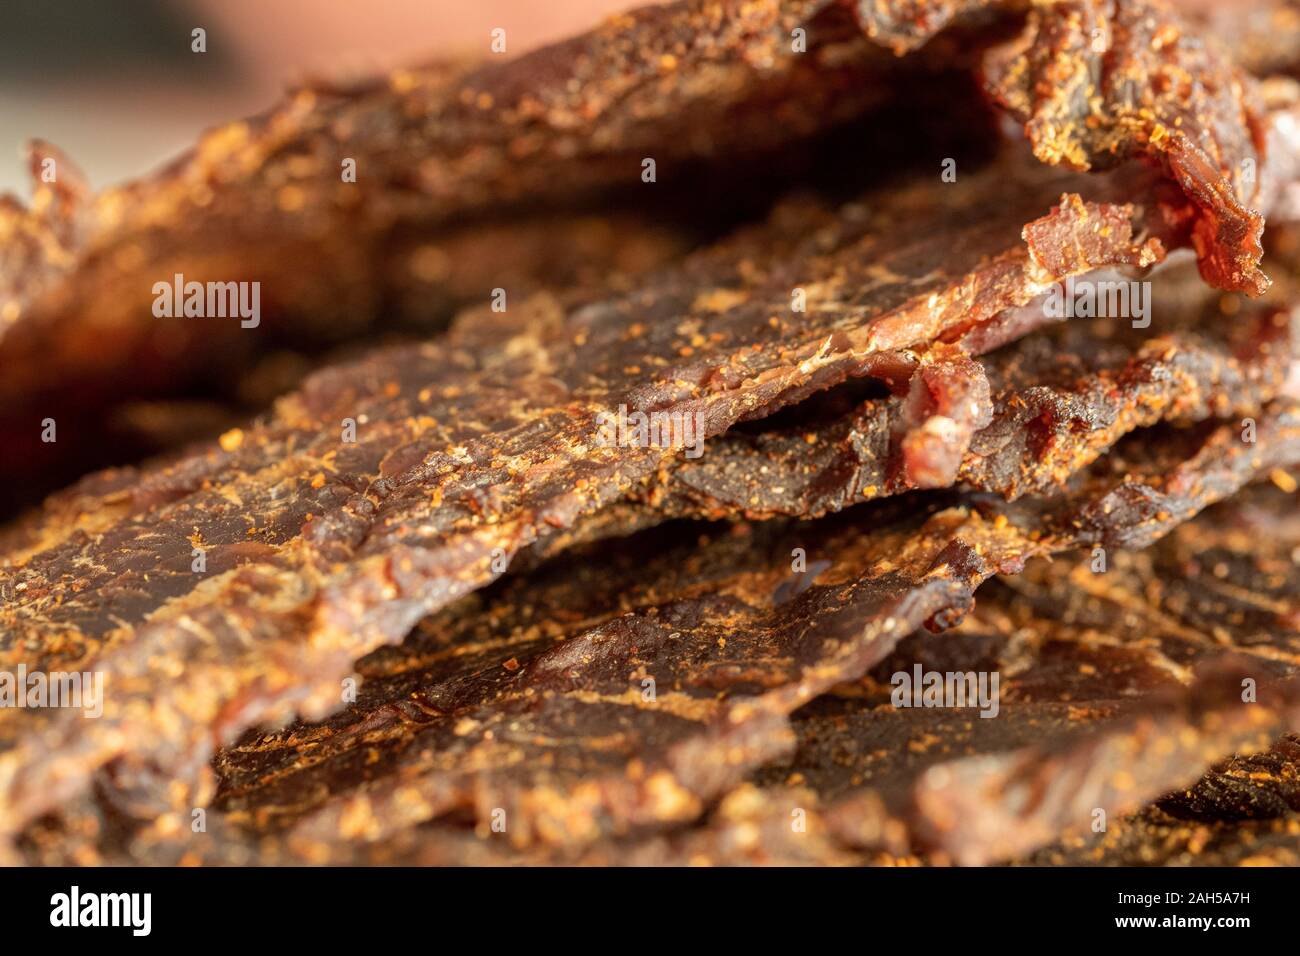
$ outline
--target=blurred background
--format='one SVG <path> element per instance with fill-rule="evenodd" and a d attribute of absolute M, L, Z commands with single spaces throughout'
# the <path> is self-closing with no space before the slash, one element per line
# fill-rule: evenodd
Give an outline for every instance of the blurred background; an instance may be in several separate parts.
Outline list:
<path fill-rule="evenodd" d="M 30 189 L 21 149 L 29 138 L 48 139 L 79 165 L 95 189 L 143 174 L 193 144 L 200 131 L 227 120 L 258 112 L 276 101 L 286 86 L 310 77 L 348 78 L 444 55 L 487 53 L 492 28 L 505 27 L 511 56 L 575 32 L 612 12 L 646 4 L 646 0 L 267 0 L 5 0 L 0 9 L 0 189 L 26 198 Z M 207 53 L 191 53 L 191 31 L 198 26 L 206 30 Z"/>

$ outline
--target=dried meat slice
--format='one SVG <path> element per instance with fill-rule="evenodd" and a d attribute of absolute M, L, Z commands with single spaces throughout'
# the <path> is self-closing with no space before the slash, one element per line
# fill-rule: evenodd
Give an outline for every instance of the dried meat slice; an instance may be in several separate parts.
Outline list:
<path fill-rule="evenodd" d="M 1238 28 L 1219 35 L 1203 32 L 1207 25 L 1176 11 L 1163 0 L 1051 0 L 1031 5 L 1026 33 L 1017 41 L 991 51 L 983 63 L 991 94 L 1024 125 L 1037 155 L 1044 162 L 1081 169 L 1106 168 L 1139 156 L 1159 166 L 1184 193 L 1183 203 L 1170 203 L 1168 215 L 1191 223 L 1204 279 L 1217 286 L 1261 295 L 1269 282 L 1261 270 L 1263 217 L 1259 210 L 1260 171 L 1267 151 L 1270 123 L 1252 80 L 1221 43 L 1239 42 L 1241 62 L 1262 66 L 1257 30 Z M 1025 4 L 999 4 L 986 0 L 859 0 L 854 7 L 865 32 L 901 52 L 917 47 L 954 20 L 988 14 L 988 8 L 1013 11 Z M 1274 3 L 1247 4 L 1241 15 L 1276 16 Z"/>
<path fill-rule="evenodd" d="M 1256 489 L 1183 525 L 1145 551 L 1083 554 L 1078 561 L 1032 564 L 1024 573 L 984 589 L 976 613 L 940 639 L 917 634 L 861 685 L 808 707 L 793 723 L 803 742 L 788 772 L 766 771 L 766 780 L 812 787 L 822 799 L 824 823 L 851 846 L 896 854 L 923 853 L 928 860 L 976 864 L 1016 858 L 1067 833 L 1087 834 L 1177 787 L 1191 783 L 1214 761 L 1230 753 L 1265 748 L 1300 718 L 1300 623 L 1293 612 L 1300 579 L 1294 559 L 1300 528 L 1290 517 L 1295 487 L 1281 471 L 1274 477 L 1292 491 Z M 969 708 L 897 709 L 890 706 L 892 682 L 919 666 L 923 672 L 1000 676 L 992 720 Z M 1286 809 L 1285 772 L 1275 754 L 1235 758 L 1240 763 L 1270 765 L 1279 778 L 1254 795 L 1244 773 L 1236 790 L 1210 783 L 1159 802 L 1162 811 L 1231 816 L 1225 805 L 1235 802 L 1239 812 L 1277 815 Z"/>
<path fill-rule="evenodd" d="M 1267 751 L 1233 757 L 1212 769 L 1185 792 L 1172 794 L 1132 815 L 1115 821 L 1101 834 L 1073 837 L 1015 862 L 1029 865 L 1180 866 L 1300 866 L 1300 790 L 1296 789 L 1300 770 L 1300 738 L 1288 734 Z"/>
<path fill-rule="evenodd" d="M 136 845 L 136 854 L 193 854 L 200 860 L 246 855 L 269 839 L 268 855 L 324 862 L 351 859 L 359 844 L 378 843 L 432 819 L 465 814 L 485 828 L 499 815 L 511 846 L 580 854 L 595 842 L 691 822 L 747 773 L 790 752 L 789 713 L 886 659 L 903 637 L 923 622 L 943 627 L 969 608 L 972 590 L 993 571 L 1014 571 L 1027 556 L 1100 539 L 1098 528 L 1076 520 L 1113 495 L 1162 502 L 1162 511 L 1185 513 L 1230 492 L 1227 485 L 1274 466 L 1267 428 L 1260 448 L 1224 448 L 1225 428 L 1192 439 L 1177 434 L 1127 443 L 1120 472 L 1098 464 L 1070 493 L 1051 503 L 947 507 L 918 498 L 865 506 L 814 524 L 769 522 L 700 534 L 696 526 L 652 532 L 667 538 L 599 550 L 585 561 L 573 555 L 446 610 L 400 647 L 379 652 L 357 666 L 365 680 L 357 704 L 320 724 L 299 724 L 279 733 L 252 734 L 220 754 L 212 836 L 193 838 L 167 814 Z M 1169 516 L 1131 509 L 1115 511 L 1109 535 L 1135 541 L 1167 531 Z M 1289 456 L 1300 454 L 1300 436 L 1291 435 Z M 802 547 L 807 568 L 790 573 Z M 1193 490 L 1189 468 L 1202 479 Z M 1300 420 L 1283 427 L 1300 433 Z"/>
<path fill-rule="evenodd" d="M 787 764 L 770 767 L 728 799 L 747 808 L 743 827 L 728 826 L 728 815 L 673 838 L 599 846 L 579 857 L 582 863 L 818 863 L 918 861 L 978 864 L 1014 858 L 1069 831 L 1081 833 L 1103 826 L 1105 837 L 1078 838 L 1026 858 L 1031 863 L 1263 862 L 1294 858 L 1296 750 L 1288 737 L 1271 750 L 1231 758 L 1186 792 L 1172 794 L 1130 820 L 1121 814 L 1195 777 L 1220 754 L 1267 746 L 1277 733 L 1300 722 L 1300 621 L 1295 617 L 1297 524 L 1293 519 L 1294 481 L 1275 471 L 1276 489 L 1258 487 L 1179 528 L 1144 552 L 1115 552 L 1104 571 L 1092 559 L 1039 563 L 983 592 L 975 613 L 945 635 L 914 634 L 862 684 L 844 686 L 793 715 L 799 746 Z M 918 667 L 945 673 L 1001 673 L 997 715 L 986 722 L 973 710 L 891 709 L 891 676 Z M 476 839 L 445 827 L 400 835 L 381 850 L 403 860 L 508 862 L 512 856 L 489 836 Z M 548 857 L 520 853 L 520 862 L 547 862 Z"/>
<path fill-rule="evenodd" d="M 861 3 L 859 27 L 842 5 L 819 0 L 753 4 L 701 0 L 636 12 L 582 37 L 513 61 L 459 73 L 442 65 L 398 73 L 382 84 L 306 89 L 266 116 L 222 128 L 162 174 L 92 200 L 67 163 L 41 146 L 36 160 L 52 159 L 68 173 L 56 184 L 41 183 L 32 212 L 7 203 L 0 227 L 15 238 L 6 248 L 0 390 L 0 432 L 20 448 L 16 459 L 47 463 L 36 489 L 97 464 L 131 458 L 131 431 L 108 433 L 116 400 L 198 389 L 220 392 L 242 376 L 266 336 L 301 348 L 367 333 L 380 312 L 390 322 L 514 283 L 510 292 L 591 274 L 593 263 L 634 271 L 673 255 L 681 236 L 660 233 L 642 214 L 621 218 L 617 243 L 601 242 L 584 205 L 620 190 L 647 155 L 680 171 L 767 150 L 824 167 L 807 138 L 907 93 L 915 117 L 929 110 L 920 77 L 941 76 L 944 108 L 964 127 L 981 111 L 950 102 L 963 83 L 953 75 L 1015 19 L 1004 4 L 897 63 L 862 34 L 893 44 L 900 24 L 913 24 L 917 41 L 929 38 L 964 4 Z M 267 323 L 250 331 L 233 323 L 158 321 L 150 310 L 156 282 L 179 274 L 194 282 L 261 282 Z M 1249 139 L 1223 100 L 1221 113 L 1180 113 L 1181 128 L 1211 120 L 1216 143 Z M 724 171 L 721 189 L 699 175 L 685 203 L 698 227 L 702 198 L 732 195 L 743 176 Z M 1221 57 L 1208 55 L 1185 64 L 1199 89 L 1236 76 Z M 49 418 L 75 433 L 61 443 L 36 441 Z M 353 160 L 370 172 L 351 183 L 335 177 L 336 167 Z M 1205 220 L 1181 218 L 1206 258 Z M 639 182 L 630 191 L 645 208 L 664 208 Z M 991 140 L 984 121 L 959 141 Z M 796 56 L 796 30 L 807 29 L 807 54 Z M 1185 188 L 1202 187 L 1199 168 L 1179 180 Z M 854 143 L 840 142 L 836 152 L 861 160 Z M 558 221 L 537 207 L 564 207 Z M 1266 118 L 1250 114 L 1262 138 Z M 51 392 L 52 379 L 77 386 Z M 1261 183 L 1273 173 L 1260 163 Z M 770 170 L 770 154 L 755 163 Z"/>
<path fill-rule="evenodd" d="M 788 214 L 702 254 L 646 288 L 563 314 L 546 296 L 527 302 L 508 318 L 471 313 L 445 345 L 381 352 L 373 360 L 319 374 L 299 398 L 287 400 L 277 433 L 296 425 L 310 437 L 310 419 L 336 403 L 340 419 L 349 412 L 375 419 L 403 408 L 427 418 L 468 414 L 473 399 L 487 406 L 473 427 L 442 432 L 451 446 L 494 426 L 507 427 L 511 418 L 492 411 L 503 393 L 474 394 L 471 388 L 519 390 L 516 386 L 540 378 L 530 418 L 567 411 L 560 403 L 577 395 L 606 412 L 622 404 L 661 409 L 691 392 L 744 403 L 739 410 L 722 408 L 720 418 L 755 417 L 853 373 L 905 374 L 915 362 L 899 350 L 921 346 L 937 334 L 975 328 L 998 315 L 1004 304 L 1027 301 L 1062 276 L 1108 263 L 1151 264 L 1165 249 L 1155 235 L 1135 242 L 1135 233 L 1150 229 L 1138 207 L 1068 199 L 1058 211 L 1037 220 L 1024 243 L 1020 223 L 1051 203 L 1062 185 L 1091 185 L 1070 176 L 1060 179 L 1012 157 L 996 169 L 944 188 L 926 180 L 892 192 L 871 209 L 852 204 L 833 215 L 802 215 L 793 229 Z M 186 469 L 209 481 L 228 475 L 246 459 L 254 471 L 261 446 Z M 943 261 L 930 242 L 963 244 L 963 256 Z M 1027 177 L 1034 190 L 988 190 L 1015 175 Z M 782 395 L 776 377 L 792 374 L 807 380 Z M 892 234 L 897 217 L 909 218 L 911 239 Z M 805 293 L 810 311 L 802 314 L 789 307 L 795 293 Z M 416 402 L 391 393 L 407 376 Z M 327 434 L 315 438 L 337 448 L 345 443 Z M 1079 248 L 1078 260 L 1059 254 Z M 384 408 L 359 408 L 372 400 Z"/>
<path fill-rule="evenodd" d="M 337 353 L 355 344 L 407 339 L 441 328 L 452 309 L 471 301 L 487 301 L 498 286 L 519 297 L 549 289 L 573 303 L 628 287 L 632 280 L 678 259 L 694 241 L 684 227 L 656 223 L 643 216 L 612 211 L 605 215 L 569 214 L 478 225 L 387 257 L 386 266 L 406 279 L 383 307 L 385 319 L 377 325 L 363 311 L 296 317 L 292 326 L 241 318 L 221 299 L 222 318 L 157 317 L 148 305 L 115 298 L 159 291 L 153 285 L 103 290 L 100 296 L 127 311 L 104 322 L 90 309 L 49 320 L 18 321 L 0 340 L 0 368 L 4 368 L 0 439 L 13 452 L 0 461 L 0 518 L 38 504 L 46 494 L 106 465 L 136 461 L 220 433 L 265 410 L 276 397 L 297 387 L 310 369 L 338 361 Z M 204 413 L 176 432 L 155 427 L 159 418 L 197 408 Z M 195 274 L 180 262 L 162 277 L 171 289 L 176 275 Z M 273 302 L 257 286 L 259 308 L 269 309 Z"/>
<path fill-rule="evenodd" d="M 1193 239 L 1205 280 L 1219 287 L 1261 295 L 1269 282 L 1260 269 L 1263 217 L 1256 207 L 1267 135 L 1264 111 L 1251 80 L 1213 40 L 1201 36 L 1160 0 L 1062 0 L 1033 7 L 1024 39 L 989 55 L 986 66 L 990 87 L 1000 103 L 1025 124 L 1036 155 L 1046 163 L 1062 163 L 1079 169 L 1106 168 L 1140 155 L 1156 163 L 1181 189 L 1192 206 L 1187 214 L 1193 218 Z"/>
<path fill-rule="evenodd" d="M 22 473 L 0 464 L 0 483 L 46 491 L 102 464 L 132 460 L 106 413 L 120 400 L 175 396 L 230 399 L 235 386 L 270 346 L 315 356 L 333 345 L 394 331 L 439 332 L 455 308 L 490 301 L 500 288 L 516 302 L 533 292 L 585 283 L 604 288 L 607 274 L 640 275 L 739 219 L 759 215 L 792 181 L 811 186 L 851 169 L 854 184 L 872 181 L 889 166 L 894 147 L 861 151 L 866 116 L 910 96 L 912 113 L 879 117 L 910 157 L 925 153 L 933 130 L 947 143 L 992 143 L 991 124 L 968 74 L 972 53 L 952 59 L 948 50 L 899 63 L 864 37 L 847 12 L 827 0 L 692 0 L 627 13 L 580 37 L 516 58 L 493 54 L 473 69 L 436 64 L 345 87 L 323 84 L 303 88 L 262 116 L 225 124 L 156 175 L 93 196 L 71 162 L 47 143 L 32 145 L 35 191 L 29 209 L 7 196 L 0 203 L 0 436 L 13 442 Z M 59 423 L 62 441 L 40 440 L 46 418 Z M 953 110 L 954 121 L 935 124 L 927 115 L 937 108 Z M 937 151 L 947 157 L 976 153 L 959 145 Z"/>
<path fill-rule="evenodd" d="M 451 69 L 440 63 L 340 89 L 326 84 L 302 89 L 266 115 L 222 126 L 157 176 L 91 197 L 70 170 L 43 194 L 27 218 L 11 204 L 6 221 L 21 241 L 7 247 L 6 287 L 16 308 L 4 317 L 7 323 L 53 294 L 67 305 L 119 283 L 129 293 L 136 275 L 143 290 L 127 298 L 140 301 L 158 275 L 169 276 L 179 255 L 201 281 L 205 253 L 242 277 L 267 268 L 255 255 L 269 251 L 280 266 L 311 264 L 310 282 L 296 281 L 280 292 L 286 308 L 308 313 L 343 313 L 348 300 L 376 296 L 382 271 L 373 247 L 402 226 L 454 223 L 484 209 L 499 219 L 503 205 L 594 198 L 639 180 L 641 158 L 658 155 L 666 167 L 733 151 L 790 146 L 803 135 L 859 114 L 884 91 L 869 81 L 889 59 L 871 56 L 869 43 L 834 51 L 856 31 L 817 19 L 829 6 L 825 1 L 740 3 L 704 1 L 648 8 L 612 20 L 590 33 L 514 59 L 497 56 L 475 69 Z M 807 57 L 791 50 L 791 31 L 802 26 L 812 33 Z M 355 163 L 355 183 L 340 174 L 347 159 Z M 291 247 L 305 253 L 292 261 L 284 255 Z"/>
<path fill-rule="evenodd" d="M 336 843 L 336 829 L 373 840 L 427 818 L 488 802 L 484 815 L 501 806 L 519 843 L 582 847 L 606 833 L 690 821 L 703 810 L 703 801 L 789 745 L 781 714 L 815 685 L 799 686 L 799 673 L 868 650 L 875 635 L 891 642 L 960 598 L 965 578 L 990 574 L 975 549 L 996 531 L 977 512 L 930 508 L 874 510 L 894 526 L 864 536 L 862 519 L 828 531 L 823 545 L 847 562 L 787 601 L 796 529 L 775 522 L 733 529 L 665 528 L 650 533 L 668 537 L 650 562 L 623 548 L 607 548 L 585 563 L 568 558 L 536 575 L 503 581 L 499 599 L 473 597 L 450 608 L 405 645 L 358 665 L 365 680 L 359 705 L 319 726 L 295 726 L 281 737 L 251 738 L 222 755 L 219 806 L 227 825 L 260 828 L 302 859 L 313 859 Z M 1033 543 L 1005 527 L 997 566 L 1005 567 Z M 963 567 L 927 574 L 937 556 L 962 558 Z M 858 580 L 852 569 L 887 555 L 891 562 Z M 179 849 L 201 855 L 239 850 L 202 843 Z M 540 610 L 566 608 L 556 621 L 537 620 Z M 164 849 L 176 849 L 177 830 L 165 827 Z M 215 807 L 209 834 L 223 833 Z"/>
<path fill-rule="evenodd" d="M 979 865 L 1013 859 L 1060 838 L 1063 833 L 1088 833 L 1170 789 L 1195 780 L 1208 764 L 1226 754 L 1265 747 L 1300 719 L 1300 686 L 1295 681 L 1261 684 L 1268 703 L 1243 705 L 1241 686 L 1254 673 L 1221 663 L 1179 693 L 1153 694 L 1139 702 L 1111 699 L 1113 688 L 1096 701 L 1085 696 L 1058 703 L 1007 704 L 996 720 L 983 721 L 976 715 L 870 722 L 828 710 L 806 728 L 808 740 L 831 752 L 826 736 L 838 729 L 842 735 L 835 753 L 868 783 L 821 810 L 825 824 L 846 847 L 965 865 Z M 857 749 L 869 747 L 879 754 L 897 746 L 910 760 L 869 759 Z M 826 755 L 809 756 L 809 770 L 825 772 Z M 1077 666 L 1096 667 L 1100 654 L 1072 661 Z"/>
<path fill-rule="evenodd" d="M 182 261 L 200 282 L 212 266 L 244 275 L 308 269 L 309 277 L 283 275 L 276 304 L 300 318 L 372 312 L 386 272 L 382 254 L 429 244 L 431 227 L 456 226 L 478 216 L 499 223 L 507 209 L 526 217 L 539 209 L 604 210 L 612 196 L 638 195 L 643 210 L 675 201 L 641 188 L 642 160 L 656 158 L 657 183 L 672 183 L 680 201 L 702 205 L 718 194 L 740 192 L 739 178 L 701 175 L 712 162 L 759 156 L 750 173 L 799 155 L 814 137 L 901 95 L 918 96 L 917 77 L 943 73 L 951 97 L 954 71 L 969 67 L 987 39 L 975 33 L 926 55 L 898 60 L 867 39 L 849 12 L 832 0 L 689 0 L 647 7 L 613 17 L 590 32 L 516 57 L 497 49 L 476 67 L 437 62 L 354 84 L 310 83 L 264 115 L 223 125 L 158 174 L 93 197 L 71 167 L 52 183 L 40 176 L 32 210 L 7 202 L 2 220 L 12 236 L 3 269 L 7 326 L 29 309 L 58 312 L 79 304 L 106 316 L 126 305 L 98 301 L 109 286 L 148 306 L 144 291 L 130 295 L 136 275 L 143 290 Z M 64 162 L 40 143 L 35 159 Z M 354 182 L 340 175 L 351 162 Z"/>
<path fill-rule="evenodd" d="M 1248 414 L 1293 386 L 1300 332 L 1294 317 L 1271 306 L 1243 312 L 1233 300 L 1195 303 L 1202 290 L 1186 288 L 1187 276 L 1164 276 L 1148 286 L 1150 300 L 1162 304 L 1158 336 L 1123 322 L 1078 320 L 1032 336 L 978 360 L 940 350 L 914 372 L 904 395 L 859 398 L 854 392 L 832 392 L 794 421 L 779 415 L 759 429 L 737 429 L 715 439 L 699 461 L 670 461 L 637 497 L 664 514 L 708 518 L 741 513 L 749 517 L 816 516 L 860 501 L 913 489 L 957 484 L 1010 498 L 1050 489 L 1090 462 L 1127 432 L 1165 420 L 1186 422 Z"/>

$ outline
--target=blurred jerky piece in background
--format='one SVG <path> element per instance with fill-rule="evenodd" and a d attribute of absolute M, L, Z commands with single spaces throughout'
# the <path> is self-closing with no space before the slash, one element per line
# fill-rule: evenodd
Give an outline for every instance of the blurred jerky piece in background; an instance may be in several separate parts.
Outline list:
<path fill-rule="evenodd" d="M 1226 3 L 1221 0 L 1178 0 L 1177 7 L 1198 24 L 1202 35 L 1211 36 L 1231 50 L 1235 61 L 1258 77 L 1279 74 L 1296 75 L 1300 68 L 1300 3 L 1295 0 L 1252 0 Z"/>
<path fill-rule="evenodd" d="M 128 431 L 101 436 L 106 405 L 119 399 L 236 396 L 241 377 L 269 345 L 307 352 L 390 329 L 434 331 L 454 308 L 506 289 L 511 305 L 535 289 L 606 284 L 612 274 L 638 275 L 741 217 L 758 213 L 784 185 L 877 177 L 905 156 L 976 156 L 993 141 L 969 69 L 980 45 L 937 44 L 933 52 L 900 61 L 865 38 L 845 9 L 826 0 L 693 0 L 616 17 L 589 34 L 519 57 L 464 70 L 438 66 L 396 72 L 367 86 L 305 88 L 265 115 L 213 130 L 194 151 L 152 177 L 90 197 L 70 162 L 42 143 L 32 152 L 38 186 L 29 210 L 8 198 L 0 209 L 0 431 L 24 465 L 10 508 L 98 463 L 129 460 L 140 448 Z M 231 318 L 156 318 L 153 285 L 179 274 L 188 282 L 260 282 L 261 322 L 252 329 Z M 60 423 L 61 442 L 39 441 L 44 418 Z M 40 179 L 46 158 L 55 162 L 56 182 Z M 654 182 L 642 181 L 646 158 L 655 161 Z M 892 119 L 867 119 L 887 107 Z"/>

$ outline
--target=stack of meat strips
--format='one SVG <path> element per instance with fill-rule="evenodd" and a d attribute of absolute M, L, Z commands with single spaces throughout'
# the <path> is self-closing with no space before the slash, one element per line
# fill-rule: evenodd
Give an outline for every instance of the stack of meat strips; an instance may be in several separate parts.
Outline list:
<path fill-rule="evenodd" d="M 1300 864 L 1300 229 L 1300 7 L 1292 1 L 1169 4 L 1161 0 L 680 0 L 615 17 L 587 34 L 519 57 L 424 65 L 364 83 L 306 85 L 266 114 L 217 129 L 157 175 L 93 195 L 53 145 L 35 143 L 36 195 L 0 202 L 0 422 L 7 522 L 0 534 L 0 670 L 103 675 L 103 708 L 0 708 L 0 860 L 38 864 Z M 154 284 L 258 281 L 261 321 L 154 315 Z M 997 677 L 995 706 L 927 699 L 900 706 L 896 674 Z M 641 414 L 698 428 L 699 442 L 610 439 L 610 418 Z M 1124 290 L 1120 310 L 1081 292 Z"/>

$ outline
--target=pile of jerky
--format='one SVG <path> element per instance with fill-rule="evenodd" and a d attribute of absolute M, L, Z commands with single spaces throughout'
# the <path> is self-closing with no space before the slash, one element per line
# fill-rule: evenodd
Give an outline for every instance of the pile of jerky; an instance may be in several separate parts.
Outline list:
<path fill-rule="evenodd" d="M 103 676 L 102 710 L 9 705 L 0 710 L 0 860 L 41 864 L 1052 864 L 1300 863 L 1300 120 L 1300 6 L 1293 0 L 1173 4 L 1156 0 L 679 0 L 614 17 L 589 33 L 519 57 L 430 64 L 366 82 L 306 84 L 266 114 L 217 129 L 158 174 L 93 196 L 53 146 L 34 144 L 32 201 L 0 200 L 0 426 L 7 521 L 0 533 L 0 671 Z M 261 321 L 155 315 L 155 283 L 259 282 Z"/>

